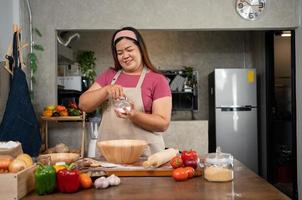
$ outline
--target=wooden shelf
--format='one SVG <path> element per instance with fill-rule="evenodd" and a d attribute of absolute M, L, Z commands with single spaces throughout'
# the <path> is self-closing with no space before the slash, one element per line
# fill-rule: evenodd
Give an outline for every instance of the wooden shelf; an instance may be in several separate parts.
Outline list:
<path fill-rule="evenodd" d="M 83 114 L 79 116 L 65 116 L 53 117 L 49 117 L 41 116 L 42 124 L 44 126 L 45 134 L 45 148 L 47 151 L 48 147 L 48 122 L 57 122 L 61 121 L 72 122 L 82 122 L 82 127 L 81 144 L 81 156 L 83 159 L 84 155 L 84 149 L 86 128 L 85 124 L 86 114 L 84 111 Z"/>
<path fill-rule="evenodd" d="M 190 72 L 190 78 L 189 76 L 185 69 L 176 69 L 172 70 L 163 70 L 161 71 L 164 76 L 169 80 L 169 83 L 172 95 L 172 110 L 175 111 L 180 111 L 184 110 L 186 111 L 193 110 L 191 111 L 198 110 L 198 72 L 195 70 L 192 71 L 192 75 Z M 189 79 L 193 84 L 193 86 L 191 87 L 186 88 L 186 84 L 188 80 Z M 185 78 L 185 81 L 176 79 L 178 78 L 176 77 L 181 75 L 182 79 Z"/>
<path fill-rule="evenodd" d="M 63 116 L 57 117 L 46 117 L 42 116 L 41 119 L 47 121 L 82 121 L 83 119 L 83 115 L 79 115 L 81 116 L 67 116 L 61 117 Z"/>

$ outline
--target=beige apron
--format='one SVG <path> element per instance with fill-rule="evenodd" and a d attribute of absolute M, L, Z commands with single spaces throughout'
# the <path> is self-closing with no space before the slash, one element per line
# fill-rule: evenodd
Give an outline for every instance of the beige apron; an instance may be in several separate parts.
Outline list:
<path fill-rule="evenodd" d="M 144 140 L 148 142 L 149 149 L 146 150 L 144 154 L 147 155 L 152 154 L 164 149 L 165 145 L 164 144 L 163 138 L 161 134 L 157 134 L 139 127 L 132 123 L 129 119 L 125 119 L 117 117 L 114 110 L 112 101 L 113 100 L 109 99 L 108 105 L 102 114 L 102 119 L 101 124 L 99 129 L 98 140 L 104 140 L 127 139 L 139 139 Z M 144 67 L 136 87 L 134 88 L 123 88 L 124 93 L 130 101 L 134 102 L 135 109 L 139 111 L 144 112 L 144 108 L 141 91 L 141 86 L 147 71 L 147 67 Z M 115 83 L 122 71 L 120 69 L 113 78 L 111 84 L 115 84 Z"/>

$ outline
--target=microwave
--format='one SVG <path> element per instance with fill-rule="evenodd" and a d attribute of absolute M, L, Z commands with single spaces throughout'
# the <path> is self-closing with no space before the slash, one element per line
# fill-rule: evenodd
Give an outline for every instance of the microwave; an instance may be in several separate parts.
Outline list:
<path fill-rule="evenodd" d="M 58 76 L 57 79 L 57 85 L 62 86 L 64 90 L 71 90 L 82 91 L 82 76 Z"/>

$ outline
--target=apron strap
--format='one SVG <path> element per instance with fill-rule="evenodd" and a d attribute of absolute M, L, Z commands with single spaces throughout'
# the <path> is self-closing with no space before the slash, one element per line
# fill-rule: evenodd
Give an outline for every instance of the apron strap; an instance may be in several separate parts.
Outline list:
<path fill-rule="evenodd" d="M 15 32 L 13 38 L 13 52 L 14 66 L 12 67 L 19 67 L 19 61 L 18 63 L 19 59 L 18 43 L 18 32 Z"/>
<path fill-rule="evenodd" d="M 111 83 L 111 85 L 114 85 L 120 75 L 122 71 L 123 70 L 119 70 L 115 75 L 112 80 Z"/>
<path fill-rule="evenodd" d="M 19 63 L 19 59 L 18 42 L 18 38 L 19 36 L 17 32 L 14 32 L 13 37 L 12 51 L 12 55 L 7 55 L 5 56 L 9 63 L 9 70 L 12 72 L 14 72 L 15 68 L 20 67 L 21 69 L 21 63 Z M 12 79 L 12 76 L 9 78 Z"/>
<path fill-rule="evenodd" d="M 146 72 L 147 74 L 147 69 L 148 68 L 144 67 L 139 79 L 138 83 L 137 84 L 136 88 L 141 88 L 141 86 L 145 77 Z"/>
<path fill-rule="evenodd" d="M 147 74 L 147 69 L 148 68 L 144 67 L 141 74 L 137 84 L 136 87 L 137 88 L 141 88 L 141 86 L 143 82 L 146 72 Z M 112 80 L 111 83 L 111 85 L 115 84 L 115 83 L 120 75 L 122 71 L 123 70 L 119 70 L 115 75 Z"/>
<path fill-rule="evenodd" d="M 13 68 L 18 67 L 22 68 L 21 67 L 21 63 L 19 63 L 19 60 L 20 58 L 18 46 L 19 46 L 18 41 L 20 36 L 21 35 L 17 32 L 14 33 L 13 44 L 13 53 L 14 63 Z M 12 68 L 11 70 L 13 70 Z"/>

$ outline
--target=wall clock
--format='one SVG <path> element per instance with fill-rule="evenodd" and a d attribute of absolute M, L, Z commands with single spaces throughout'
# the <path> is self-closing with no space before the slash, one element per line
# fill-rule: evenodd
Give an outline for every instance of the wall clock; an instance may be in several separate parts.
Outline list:
<path fill-rule="evenodd" d="M 247 20 L 257 20 L 262 15 L 264 10 L 266 6 L 266 0 L 235 0 L 236 3 L 235 6 L 237 13 L 243 18 Z"/>

